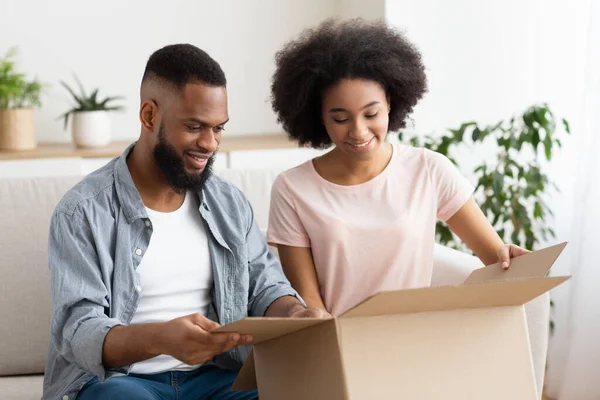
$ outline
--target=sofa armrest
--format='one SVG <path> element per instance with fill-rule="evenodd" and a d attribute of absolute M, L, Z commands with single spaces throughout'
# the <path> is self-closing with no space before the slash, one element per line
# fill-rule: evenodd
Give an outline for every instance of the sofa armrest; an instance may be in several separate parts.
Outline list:
<path fill-rule="evenodd" d="M 431 286 L 459 284 L 463 282 L 473 270 L 483 267 L 482 262 L 476 257 L 468 254 L 436 243 L 434 246 L 433 261 L 433 273 Z"/>

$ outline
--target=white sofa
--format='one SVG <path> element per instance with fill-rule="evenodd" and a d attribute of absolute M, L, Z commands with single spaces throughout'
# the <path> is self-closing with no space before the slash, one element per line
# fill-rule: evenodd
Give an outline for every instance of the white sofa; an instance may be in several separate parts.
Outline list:
<path fill-rule="evenodd" d="M 47 262 L 47 241 L 49 220 L 54 207 L 65 192 L 79 180 L 81 175 L 49 178 L 0 179 L 0 398 L 4 400 L 28 400 L 40 398 L 48 344 L 49 323 L 51 311 Z M 241 170 L 227 169 L 216 172 L 235 184 L 246 194 L 254 208 L 256 218 L 261 228 L 266 228 L 271 184 L 279 171 L 275 169 L 265 170 Z M 549 299 L 547 294 L 527 304 L 526 309 L 535 374 L 540 395 L 544 377 L 548 332 L 549 310 Z M 438 245 L 435 250 L 434 285 L 461 283 L 472 270 L 481 266 L 479 260 L 469 255 Z"/>

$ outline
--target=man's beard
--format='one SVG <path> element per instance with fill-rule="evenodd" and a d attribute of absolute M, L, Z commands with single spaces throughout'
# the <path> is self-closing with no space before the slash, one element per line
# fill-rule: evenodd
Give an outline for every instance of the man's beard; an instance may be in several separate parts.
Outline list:
<path fill-rule="evenodd" d="M 181 156 L 179 156 L 174 148 L 166 139 L 166 133 L 161 122 L 158 135 L 158 142 L 154 149 L 153 153 L 154 161 L 173 190 L 179 193 L 184 193 L 188 190 L 199 192 L 203 188 L 205 183 L 212 173 L 212 168 L 215 158 L 214 154 L 208 159 L 204 169 L 198 174 L 190 174 L 185 171 L 184 162 Z"/>

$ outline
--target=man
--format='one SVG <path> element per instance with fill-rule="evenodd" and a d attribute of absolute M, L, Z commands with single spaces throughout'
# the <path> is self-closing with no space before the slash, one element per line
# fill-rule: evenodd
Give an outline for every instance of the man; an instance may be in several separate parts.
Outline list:
<path fill-rule="evenodd" d="M 251 336 L 210 332 L 216 328 L 248 316 L 291 317 L 323 316 L 320 312 L 306 309 L 283 275 L 279 262 L 271 255 L 254 220 L 250 204 L 239 190 L 210 172 L 228 118 L 226 80 L 219 64 L 203 51 L 191 45 L 171 45 L 158 50 L 149 58 L 141 84 L 140 137 L 121 156 L 87 177 L 68 192 L 57 206 L 51 221 L 49 241 L 49 261 L 53 307 L 50 344 L 43 399 L 257 399 L 256 391 L 229 392 L 230 387 L 248 352 Z"/>

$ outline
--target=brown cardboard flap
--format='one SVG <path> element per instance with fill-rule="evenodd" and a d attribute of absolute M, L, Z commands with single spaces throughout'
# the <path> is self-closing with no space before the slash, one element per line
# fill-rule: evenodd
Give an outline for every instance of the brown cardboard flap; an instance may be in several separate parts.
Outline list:
<path fill-rule="evenodd" d="M 342 318 L 374 316 L 460 309 L 521 305 L 537 297 L 565 281 L 571 277 L 555 277 L 545 278 L 537 278 L 519 279 L 504 281 L 489 282 L 465 285 L 428 287 L 424 288 L 384 292 L 375 295 L 344 314 Z"/>
<path fill-rule="evenodd" d="M 513 279 L 544 277 L 568 243 L 564 242 L 559 244 L 526 254 L 516 258 L 511 259 L 511 266 L 506 270 L 501 267 L 500 263 L 493 264 L 473 271 L 464 283 L 468 284 Z"/>
<path fill-rule="evenodd" d="M 256 317 L 249 317 L 221 327 L 212 332 L 234 332 L 244 334 L 251 334 L 253 337 L 253 344 L 258 344 L 264 341 L 322 323 L 331 319 L 307 318 L 278 318 Z"/>
<path fill-rule="evenodd" d="M 345 375 L 338 334 L 337 320 L 329 320 L 328 322 L 310 327 L 288 335 L 281 336 L 254 346 L 254 355 L 259 395 L 260 400 L 347 400 L 351 397 L 347 395 Z"/>
<path fill-rule="evenodd" d="M 249 354 L 244 365 L 243 365 L 229 391 L 248 390 L 257 389 L 257 385 L 255 365 L 254 356 L 254 349 Z"/>
<path fill-rule="evenodd" d="M 485 309 L 468 309 L 388 316 L 369 318 L 345 318 L 340 320 L 346 378 L 351 399 L 454 400 L 539 400 L 536 391 L 525 314 L 523 308 L 511 307 L 497 307 Z"/>

